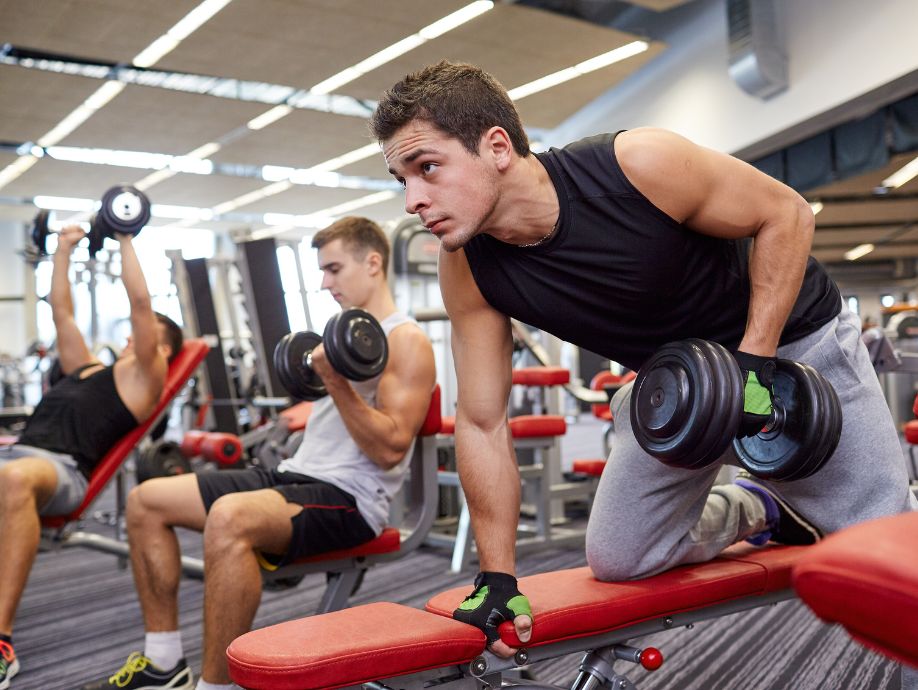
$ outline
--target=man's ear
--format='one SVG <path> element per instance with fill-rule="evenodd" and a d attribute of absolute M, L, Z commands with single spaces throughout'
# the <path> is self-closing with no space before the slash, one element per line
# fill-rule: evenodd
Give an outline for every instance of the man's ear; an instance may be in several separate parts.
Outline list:
<path fill-rule="evenodd" d="M 365 260 L 371 275 L 377 275 L 382 269 L 382 257 L 380 253 L 372 250 L 368 252 Z"/>
<path fill-rule="evenodd" d="M 487 130 L 482 136 L 479 147 L 479 151 L 482 156 L 489 156 L 501 171 L 509 167 L 514 151 L 512 143 L 506 130 L 498 126 L 494 126 Z"/>

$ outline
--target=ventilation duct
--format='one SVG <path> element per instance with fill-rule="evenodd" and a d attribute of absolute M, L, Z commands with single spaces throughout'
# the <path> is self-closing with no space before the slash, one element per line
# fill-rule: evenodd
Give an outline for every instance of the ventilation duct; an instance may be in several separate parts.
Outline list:
<path fill-rule="evenodd" d="M 784 35 L 779 4 L 782 0 L 727 0 L 727 12 L 729 47 L 729 75 L 745 92 L 764 100 L 785 90 L 788 86 L 787 73 L 787 61 L 784 42 Z"/>

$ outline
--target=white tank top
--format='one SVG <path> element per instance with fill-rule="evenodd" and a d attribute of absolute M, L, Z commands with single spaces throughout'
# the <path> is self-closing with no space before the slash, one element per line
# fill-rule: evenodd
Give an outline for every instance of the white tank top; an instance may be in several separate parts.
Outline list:
<path fill-rule="evenodd" d="M 291 471 L 325 481 L 353 495 L 361 515 L 378 536 L 388 522 L 390 501 L 400 487 L 406 474 L 414 446 L 413 442 L 400 462 L 390 470 L 384 470 L 366 456 L 352 438 L 330 395 L 315 402 L 301 445 L 292 458 L 282 461 L 277 471 Z M 369 406 L 375 408 L 380 375 L 367 381 L 350 383 L 355 390 Z M 394 312 L 380 323 L 387 337 L 394 329 L 408 323 L 417 325 L 415 321 L 401 312 Z"/>

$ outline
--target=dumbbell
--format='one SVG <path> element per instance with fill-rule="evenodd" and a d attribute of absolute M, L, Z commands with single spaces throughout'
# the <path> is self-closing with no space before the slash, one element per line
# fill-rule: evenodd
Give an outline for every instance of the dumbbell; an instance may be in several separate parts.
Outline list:
<path fill-rule="evenodd" d="M 102 247 L 105 238 L 114 238 L 116 233 L 136 236 L 150 219 L 151 205 L 147 195 L 132 186 L 115 186 L 106 191 L 102 198 L 100 210 L 90 218 L 89 245 L 89 255 L 94 258 Z M 30 237 L 40 256 L 48 256 L 47 239 L 50 234 L 60 234 L 49 229 L 50 212 L 42 208 L 35 217 Z"/>
<path fill-rule="evenodd" d="M 704 468 L 716 461 L 732 443 L 741 465 L 754 476 L 775 481 L 787 481 L 805 478 L 819 470 L 831 456 L 839 442 L 842 424 L 841 405 L 831 383 L 809 365 L 783 359 L 777 360 L 773 386 L 773 413 L 761 431 L 753 437 L 738 437 L 744 399 L 744 382 L 739 366 L 727 349 L 716 343 L 697 338 L 665 344 L 640 369 L 632 392 L 630 414 L 635 437 L 643 449 L 667 465 L 689 469 Z"/>
<path fill-rule="evenodd" d="M 322 336 L 310 331 L 289 333 L 280 340 L 274 350 L 274 366 L 281 384 L 293 397 L 307 401 L 316 400 L 328 394 L 324 383 L 311 367 L 311 353 L 319 344 L 323 344 L 329 363 L 342 376 L 352 381 L 365 381 L 377 376 L 384 370 L 388 356 L 388 346 L 384 331 L 378 321 L 369 313 L 361 309 L 349 309 L 337 314 L 328 321 Z"/>

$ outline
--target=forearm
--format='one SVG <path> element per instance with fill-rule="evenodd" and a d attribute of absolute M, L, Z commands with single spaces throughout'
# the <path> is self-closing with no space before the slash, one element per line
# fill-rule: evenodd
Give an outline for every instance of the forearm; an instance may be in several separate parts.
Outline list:
<path fill-rule="evenodd" d="M 469 509 L 478 552 L 481 571 L 494 571 L 515 575 L 515 545 L 520 506 L 520 483 L 519 472 L 512 446 L 509 428 L 505 420 L 490 428 L 482 428 L 465 419 L 461 412 L 457 417 L 456 436 L 457 464 L 464 494 Z"/>
<path fill-rule="evenodd" d="M 53 318 L 57 321 L 59 317 L 73 317 L 74 311 L 69 273 L 70 265 L 70 257 L 69 252 L 59 252 L 54 253 L 51 287 L 49 299 L 52 309 Z"/>
<path fill-rule="evenodd" d="M 801 199 L 796 203 L 790 204 L 786 213 L 761 228 L 755 237 L 749 263 L 750 301 L 745 334 L 740 345 L 742 351 L 770 357 L 775 354 L 783 327 L 796 301 L 805 272 L 815 224 L 812 212 L 807 204 Z"/>
<path fill-rule="evenodd" d="M 121 259 L 121 277 L 131 306 L 132 316 L 141 311 L 152 311 L 151 300 L 149 292 L 139 261 L 132 243 L 129 239 L 119 239 Z"/>
<path fill-rule="evenodd" d="M 366 403 L 347 381 L 339 377 L 326 381 L 326 387 L 334 402 L 351 437 L 366 456 L 383 469 L 390 469 L 401 461 L 407 451 L 413 437 L 406 430 L 400 429 L 393 418 Z"/>

